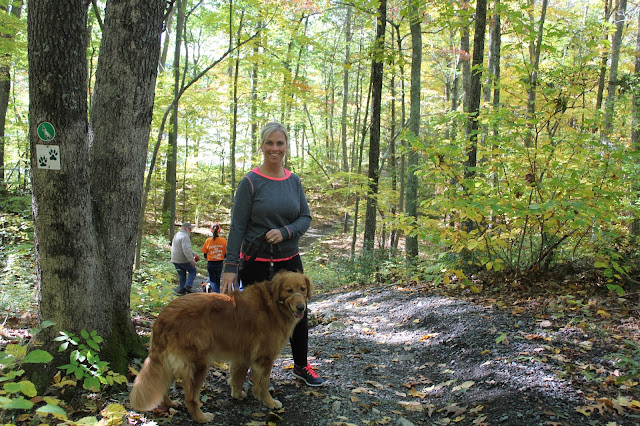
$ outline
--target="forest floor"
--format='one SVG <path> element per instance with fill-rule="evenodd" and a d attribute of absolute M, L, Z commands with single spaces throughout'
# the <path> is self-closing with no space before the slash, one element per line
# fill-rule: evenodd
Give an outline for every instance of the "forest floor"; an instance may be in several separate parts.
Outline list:
<path fill-rule="evenodd" d="M 611 321 L 617 309 L 610 301 L 602 300 L 601 310 L 612 316 L 600 315 L 585 319 L 585 307 L 571 303 L 572 299 L 558 298 L 542 306 L 536 299 L 510 300 L 480 297 L 463 299 L 440 294 L 428 288 L 388 285 L 376 288 L 337 291 L 320 295 L 310 305 L 313 326 L 310 332 L 310 362 L 328 382 L 322 387 L 311 388 L 291 375 L 292 363 L 288 347 L 276 363 L 272 372 L 273 396 L 284 404 L 281 410 L 269 410 L 249 394 L 245 400 L 237 401 L 230 396 L 226 370 L 216 367 L 211 370 L 203 390 L 203 410 L 214 413 L 217 425 L 386 425 L 460 424 L 465 425 L 640 425 L 640 391 L 635 380 L 616 385 L 617 371 L 606 355 L 616 352 L 623 339 L 638 340 L 640 323 L 637 316 Z M 194 424 L 183 406 L 177 410 L 160 410 L 131 421 L 141 424 L 171 418 L 171 424 Z M 178 385 L 171 393 L 172 398 L 183 399 Z"/>
<path fill-rule="evenodd" d="M 310 362 L 327 381 L 324 386 L 312 388 L 293 377 L 290 348 L 286 347 L 272 371 L 273 396 L 284 404 L 281 410 L 268 410 L 248 392 L 248 397 L 240 402 L 231 397 L 224 366 L 214 366 L 207 377 L 203 391 L 203 410 L 214 413 L 214 425 L 259 425 L 276 424 L 302 426 L 383 425 L 625 425 L 640 424 L 640 387 L 636 380 L 624 380 L 611 354 L 624 352 L 626 361 L 640 363 L 640 351 L 629 352 L 640 340 L 640 307 L 638 294 L 627 294 L 623 299 L 603 290 L 596 277 L 577 272 L 545 277 L 544 283 L 501 283 L 480 294 L 458 288 L 445 287 L 435 288 L 427 284 L 390 283 L 372 288 L 343 288 L 319 293 L 310 304 Z M 130 417 L 129 423 L 142 424 L 170 419 L 171 424 L 194 424 L 184 407 Z M 174 386 L 170 395 L 180 401 L 183 397 L 180 386 Z M 324 236 L 328 229 L 310 231 L 310 238 Z M 339 245 L 333 237 L 323 242 L 334 247 Z"/>
<path fill-rule="evenodd" d="M 615 353 L 640 369 L 640 327 L 640 306 L 637 292 L 621 298 L 604 290 L 595 277 L 580 273 L 563 273 L 548 277 L 542 282 L 515 282 L 493 283 L 478 295 L 466 289 L 397 282 L 365 288 L 354 286 L 319 291 L 310 304 L 310 362 L 327 381 L 324 386 L 311 388 L 293 377 L 290 350 L 288 345 L 275 363 L 272 374 L 273 396 L 284 404 L 281 410 L 268 410 L 248 392 L 247 398 L 239 402 L 231 397 L 224 365 L 216 365 L 210 370 L 202 392 L 203 411 L 214 413 L 213 424 L 226 426 L 243 425 L 341 426 L 346 425 L 625 425 L 640 424 L 640 387 L 636 379 L 623 380 Z M 194 424 L 184 405 L 174 409 L 158 408 L 154 412 L 138 413 L 130 409 L 127 390 L 115 393 L 94 395 L 94 403 L 77 406 L 77 416 L 94 415 L 110 403 L 119 402 L 129 411 L 123 423 L 139 425 L 171 424 L 180 425 Z M 136 318 L 140 334 L 149 334 L 152 318 Z M 183 402 L 181 385 L 174 384 L 170 390 L 171 399 Z M 20 318 L 5 321 L 6 333 L 10 324 L 19 329 Z M 322 260 L 306 256 L 305 263 Z M 326 244 L 337 245 L 328 238 Z"/>

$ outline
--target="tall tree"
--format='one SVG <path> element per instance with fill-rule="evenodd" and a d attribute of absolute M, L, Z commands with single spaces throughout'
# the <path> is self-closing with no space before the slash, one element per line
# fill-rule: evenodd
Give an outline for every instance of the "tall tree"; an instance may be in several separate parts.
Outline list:
<path fill-rule="evenodd" d="M 637 84 L 633 94 L 632 109 L 632 124 L 631 139 L 632 149 L 640 153 L 640 89 Z M 636 82 L 640 82 L 640 14 L 638 18 L 635 55 L 634 76 Z M 632 185 L 632 192 L 635 196 L 632 195 L 632 201 L 637 204 L 640 202 L 640 179 L 636 176 Z M 640 236 L 640 218 L 635 214 L 630 227 L 630 232 L 637 237 Z"/>
<path fill-rule="evenodd" d="M 10 73 L 11 69 L 12 56 L 9 49 L 6 53 L 0 54 L 0 193 L 4 191 L 6 187 L 5 176 L 5 135 L 6 115 L 8 110 L 9 100 L 11 89 L 11 77 Z M 0 14 L 8 13 L 11 17 L 14 22 L 19 21 L 23 7 L 23 0 L 9 1 L 7 6 L 0 4 Z M 0 38 L 2 38 L 4 43 L 10 44 L 14 37 L 14 30 L 7 30 L 0 32 Z M 17 24 L 10 27 L 17 27 Z"/>
<path fill-rule="evenodd" d="M 531 68 L 529 75 L 527 99 L 527 116 L 530 121 L 529 130 L 525 138 L 525 146 L 530 147 L 533 141 L 533 124 L 531 124 L 535 118 L 538 77 L 541 49 L 542 49 L 543 33 L 547 10 L 548 0 L 542 0 L 541 15 L 535 41 L 531 40 L 529 49 Z M 530 13 L 533 18 L 533 8 L 534 0 L 530 0 Z"/>
<path fill-rule="evenodd" d="M 372 94 L 371 109 L 371 116 L 369 146 L 368 187 L 365 222 L 364 241 L 364 246 L 365 250 L 373 250 L 376 227 L 377 203 L 379 172 L 380 139 L 381 131 L 381 118 L 382 96 L 385 43 L 385 32 L 386 26 L 387 4 L 386 0 L 381 0 L 378 10 L 376 37 L 374 43 L 371 73 Z"/>
<path fill-rule="evenodd" d="M 175 231 L 176 211 L 177 173 L 178 127 L 179 100 L 181 70 L 180 65 L 183 36 L 183 31 L 185 23 L 185 6 L 183 0 L 176 0 L 175 5 L 177 15 L 176 20 L 175 43 L 174 47 L 173 68 L 174 84 L 173 88 L 174 100 L 172 105 L 169 136 L 169 146 L 166 165 L 165 182 L 162 216 L 164 225 L 168 227 L 168 239 L 172 240 Z"/>
<path fill-rule="evenodd" d="M 482 75 L 482 66 L 484 58 L 484 46 L 486 27 L 486 17 L 487 5 L 486 0 L 477 0 L 475 18 L 474 44 L 472 57 L 473 65 L 470 85 L 467 130 L 467 136 L 469 139 L 469 144 L 467 150 L 467 158 L 465 165 L 464 178 L 472 178 L 475 174 L 475 168 L 477 164 L 477 145 L 479 125 L 480 102 L 481 98 L 482 85 L 481 81 Z"/>
<path fill-rule="evenodd" d="M 604 97 L 604 90 L 606 83 L 607 64 L 609 55 L 605 48 L 601 58 L 601 59 L 596 102 L 596 109 L 600 110 L 601 109 Z M 606 28 L 608 27 L 613 7 L 613 0 L 604 0 L 604 13 L 603 26 L 605 27 L 603 40 L 606 45 L 609 38 L 609 32 Z"/>
<path fill-rule="evenodd" d="M 616 97 L 615 97 L 618 84 L 618 71 L 619 59 L 626 16 L 627 0 L 620 0 L 614 16 L 616 27 L 612 42 L 610 70 L 609 71 L 609 80 L 607 86 L 607 96 L 605 106 L 605 128 L 603 134 L 603 139 L 609 141 L 610 134 L 613 129 L 613 123 Z"/>
<path fill-rule="evenodd" d="M 347 4 L 347 13 L 345 19 L 345 55 L 343 77 L 342 109 L 341 122 L 341 136 L 342 158 L 342 171 L 346 173 L 349 171 L 347 143 L 347 114 L 348 104 L 349 82 L 350 55 L 351 31 L 351 25 L 352 7 Z"/>
<path fill-rule="evenodd" d="M 165 0 L 111 0 L 107 2 L 90 122 L 87 109 L 87 0 L 28 0 L 29 104 L 29 114 L 37 281 L 40 320 L 53 320 L 57 325 L 37 336 L 47 347 L 52 348 L 51 339 L 60 329 L 79 334 L 81 329 L 96 330 L 105 340 L 102 353 L 116 371 L 126 371 L 129 356 L 141 354 L 142 347 L 131 322 L 129 302 L 136 234 L 140 210 L 143 179 L 152 112 Z M 49 141 L 45 159 L 37 155 L 41 148 L 37 127 L 45 121 L 55 126 L 55 139 Z M 45 384 L 53 371 L 39 369 L 32 377 L 35 383 Z M 45 168 L 52 156 L 59 160 L 60 170 Z M 60 15 L 66 19 L 51 19 Z"/>
<path fill-rule="evenodd" d="M 419 0 L 413 0 L 410 5 L 410 24 L 412 51 L 411 80 L 410 87 L 410 105 L 409 130 L 413 138 L 418 139 L 420 134 L 420 115 L 421 107 L 420 103 L 421 81 L 422 45 L 421 20 L 419 9 Z M 418 189 L 418 179 L 416 173 L 416 169 L 418 165 L 418 152 L 414 149 L 409 149 L 407 167 L 408 167 L 406 203 L 407 203 L 406 213 L 416 224 L 418 213 L 417 209 Z M 418 255 L 418 238 L 416 234 L 406 236 L 406 254 L 408 262 L 413 262 Z"/>

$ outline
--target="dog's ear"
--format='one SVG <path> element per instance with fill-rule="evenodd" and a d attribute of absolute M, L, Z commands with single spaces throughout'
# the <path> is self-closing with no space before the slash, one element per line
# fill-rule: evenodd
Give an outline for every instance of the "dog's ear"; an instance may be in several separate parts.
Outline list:
<path fill-rule="evenodd" d="M 306 298 L 309 302 L 311 300 L 312 296 L 313 289 L 313 285 L 311 280 L 308 276 L 303 274 L 304 279 L 306 283 L 307 291 Z"/>
<path fill-rule="evenodd" d="M 283 273 L 278 272 L 271 280 L 269 286 L 270 291 L 272 299 L 277 302 L 279 300 L 282 287 L 284 281 L 284 277 L 285 277 Z"/>

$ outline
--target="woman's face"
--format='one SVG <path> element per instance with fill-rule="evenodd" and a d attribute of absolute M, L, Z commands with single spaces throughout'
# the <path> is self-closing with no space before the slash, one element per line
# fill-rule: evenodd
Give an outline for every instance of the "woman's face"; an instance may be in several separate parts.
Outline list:
<path fill-rule="evenodd" d="M 285 136 L 283 132 L 279 130 L 276 130 L 271 133 L 262 144 L 261 148 L 263 152 L 265 164 L 282 164 L 282 161 L 286 153 L 287 145 Z"/>

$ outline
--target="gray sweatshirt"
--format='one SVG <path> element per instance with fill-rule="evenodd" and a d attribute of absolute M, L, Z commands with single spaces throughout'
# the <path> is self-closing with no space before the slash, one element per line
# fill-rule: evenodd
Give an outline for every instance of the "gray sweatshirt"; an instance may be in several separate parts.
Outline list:
<path fill-rule="evenodd" d="M 257 260 L 269 260 L 272 255 L 274 261 L 289 259 L 299 253 L 299 239 L 309 228 L 311 221 L 311 215 L 300 179 L 297 175 L 285 169 L 285 178 L 274 178 L 262 175 L 256 167 L 243 177 L 237 188 L 228 238 L 227 257 L 225 261 L 224 272 L 233 272 L 237 274 L 241 251 L 245 251 L 252 240 L 256 239 L 253 244 L 258 250 L 251 253 Z M 283 238 L 282 242 L 273 246 L 273 253 L 265 239 L 259 236 L 274 228 L 280 230 Z"/>
<path fill-rule="evenodd" d="M 174 236 L 172 243 L 171 258 L 171 262 L 178 263 L 190 263 L 194 261 L 194 255 L 192 251 L 192 247 L 189 233 L 181 228 Z"/>

